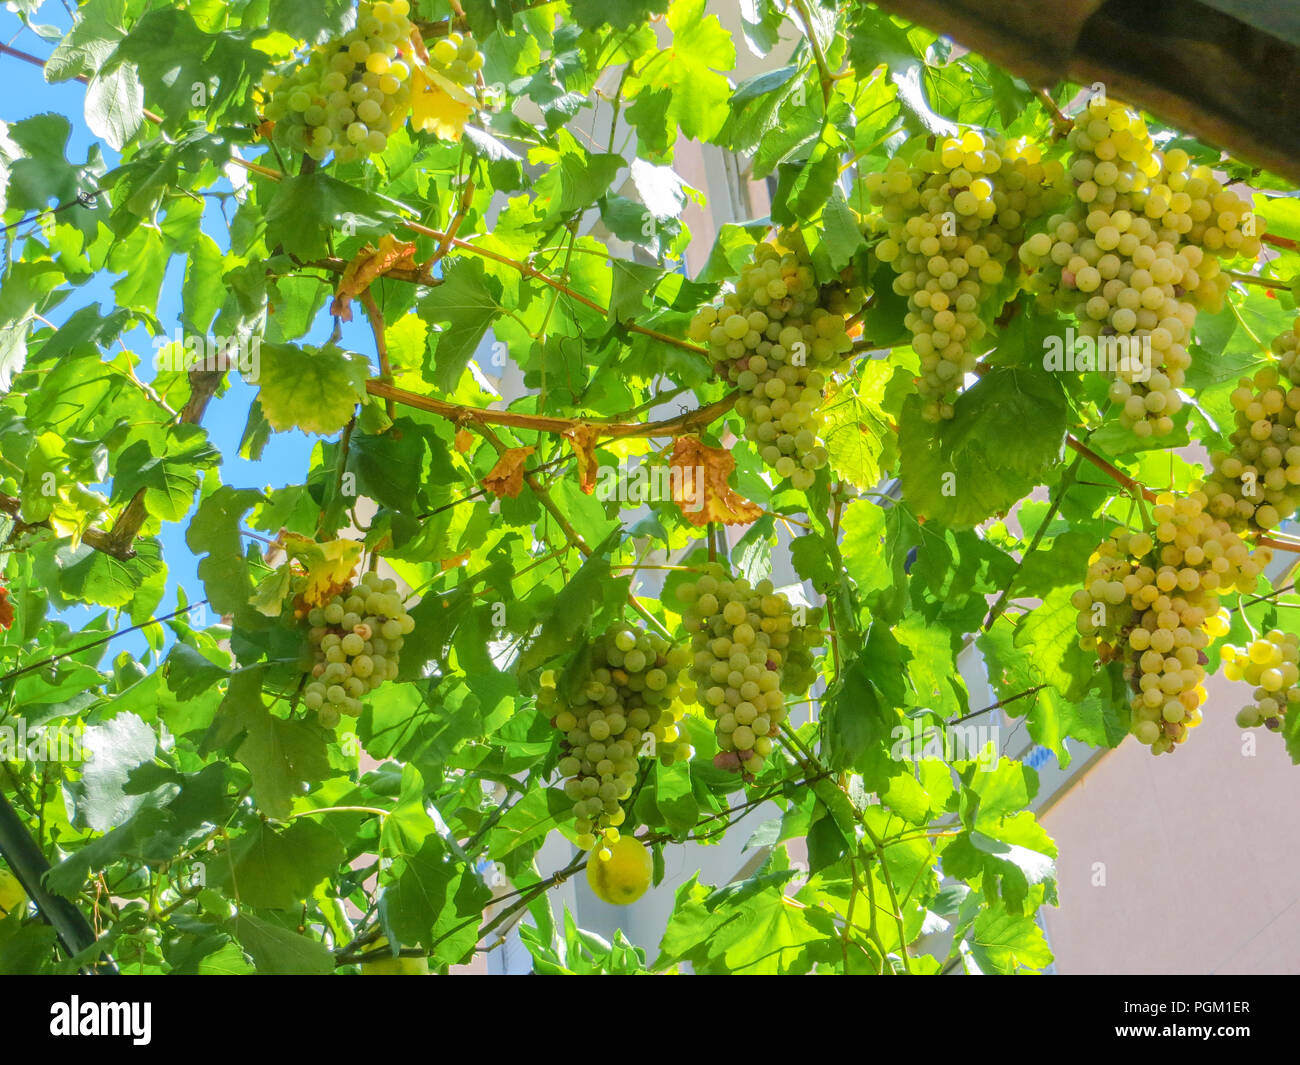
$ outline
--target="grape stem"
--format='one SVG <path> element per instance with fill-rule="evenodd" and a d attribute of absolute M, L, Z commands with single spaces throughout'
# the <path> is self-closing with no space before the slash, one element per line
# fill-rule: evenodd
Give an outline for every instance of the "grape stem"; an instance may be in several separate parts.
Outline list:
<path fill-rule="evenodd" d="M 1287 290 L 1291 289 L 1290 283 L 1283 281 L 1232 270 L 1222 270 L 1224 275 L 1242 283 L 1254 285 L 1270 289 Z"/>
<path fill-rule="evenodd" d="M 1074 128 L 1074 121 L 1065 115 L 1060 109 L 1046 88 L 1038 88 L 1035 94 L 1040 102 L 1048 112 L 1051 118 L 1053 129 L 1053 139 L 1058 140 L 1068 134 Z"/>

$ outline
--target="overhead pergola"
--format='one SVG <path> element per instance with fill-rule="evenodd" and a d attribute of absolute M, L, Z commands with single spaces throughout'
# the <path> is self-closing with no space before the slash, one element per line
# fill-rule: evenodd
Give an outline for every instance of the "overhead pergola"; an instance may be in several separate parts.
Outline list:
<path fill-rule="evenodd" d="M 1087 85 L 1101 81 L 1113 95 L 1137 105 L 1208 142 L 1293 181 L 1300 182 L 1300 4 L 1288 0 L 1030 0 L 879 0 L 879 6 L 956 40 L 1039 87 L 1049 88 L 1064 79 Z"/>

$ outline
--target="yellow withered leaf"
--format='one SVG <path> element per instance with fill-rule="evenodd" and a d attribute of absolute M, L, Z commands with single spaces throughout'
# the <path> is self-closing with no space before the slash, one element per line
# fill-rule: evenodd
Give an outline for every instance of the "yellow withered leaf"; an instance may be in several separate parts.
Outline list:
<path fill-rule="evenodd" d="M 536 450 L 530 446 L 507 449 L 501 456 L 482 482 L 485 489 L 499 497 L 516 498 L 522 489 L 525 459 Z"/>
<path fill-rule="evenodd" d="M 595 426 L 584 424 L 579 424 L 570 429 L 565 430 L 562 435 L 571 441 L 577 461 L 581 488 L 584 493 L 592 494 L 595 488 L 598 471 L 598 463 L 594 453 L 600 430 Z"/>
<path fill-rule="evenodd" d="M 382 236 L 378 249 L 367 244 L 349 262 L 342 275 L 329 312 L 345 321 L 352 321 L 350 302 L 367 289 L 374 280 L 397 266 L 409 267 L 414 266 L 415 243 L 398 241 L 393 235 Z"/>
<path fill-rule="evenodd" d="M 284 537 L 284 547 L 289 560 L 298 562 L 305 570 L 309 581 L 301 597 L 308 608 L 325 605 L 335 593 L 350 580 L 362 555 L 362 543 L 350 540 L 337 540 L 320 543 L 298 534 L 288 533 Z"/>
<path fill-rule="evenodd" d="M 676 437 L 670 458 L 670 489 L 684 516 L 692 525 L 701 526 L 711 522 L 726 524 L 748 524 L 762 515 L 762 508 L 736 493 L 727 482 L 735 466 L 734 458 L 727 450 L 707 447 L 697 437 Z"/>

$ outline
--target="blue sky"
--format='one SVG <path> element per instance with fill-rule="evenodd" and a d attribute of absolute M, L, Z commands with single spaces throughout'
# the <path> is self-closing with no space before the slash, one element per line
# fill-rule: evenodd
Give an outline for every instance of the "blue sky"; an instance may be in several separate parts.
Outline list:
<path fill-rule="evenodd" d="M 214 445 L 223 455 L 219 473 L 224 483 L 257 488 L 303 482 L 314 440 L 299 432 L 273 434 L 258 462 L 245 461 L 237 453 L 254 390 L 236 376 L 226 394 L 212 402 L 202 423 Z M 73 125 L 67 153 L 72 160 L 84 160 L 91 145 L 98 143 L 110 170 L 120 161 L 116 153 L 95 138 L 85 123 L 83 111 L 85 88 L 80 82 L 47 83 L 40 68 L 10 56 L 0 55 L 0 119 L 11 124 L 41 113 L 58 112 Z M 184 542 L 186 522 L 164 526 L 160 537 L 168 570 L 168 589 L 157 612 L 165 614 L 176 608 L 176 586 L 183 587 L 190 602 L 205 597 L 197 572 L 197 561 Z M 57 325 L 79 308 L 97 302 L 105 313 L 115 305 L 112 285 L 119 275 L 103 274 L 71 293 L 49 318 Z M 15 14 L 0 11 L 0 39 L 14 48 L 44 59 L 58 42 L 45 40 L 24 26 Z M 158 316 L 170 336 L 179 325 L 181 289 L 185 260 L 176 256 L 169 266 L 158 304 Z M 154 377 L 152 337 L 140 327 L 122 337 L 141 360 L 137 372 L 144 381 Z M 32 22 L 66 29 L 72 21 L 61 3 L 46 1 L 31 17 Z M 203 228 L 223 250 L 228 250 L 228 235 L 218 207 L 210 200 Z M 363 319 L 344 326 L 343 344 L 368 354 L 373 344 Z M 140 634 L 129 634 L 110 644 L 112 655 L 126 648 L 139 656 L 147 646 Z M 324 313 L 303 342 L 322 343 L 330 333 L 333 321 Z M 79 607 L 61 615 L 73 628 L 86 623 L 101 611 Z"/>

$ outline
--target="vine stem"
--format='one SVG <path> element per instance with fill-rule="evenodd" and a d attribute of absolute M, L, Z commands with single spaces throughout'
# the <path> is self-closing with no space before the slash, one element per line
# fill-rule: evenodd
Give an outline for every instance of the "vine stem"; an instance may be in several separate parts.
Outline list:
<path fill-rule="evenodd" d="M 387 817 L 391 811 L 376 807 L 360 806 L 332 806 L 300 811 L 290 815 L 290 820 L 302 817 L 333 813 L 363 813 L 375 815 L 381 817 Z"/>
<path fill-rule="evenodd" d="M 793 0 L 793 8 L 797 13 L 819 72 L 824 104 L 829 104 L 835 77 L 830 70 L 820 43 L 816 35 L 811 13 L 805 0 Z"/>
<path fill-rule="evenodd" d="M 1222 273 L 1236 281 L 1271 289 L 1290 290 L 1291 285 L 1287 282 L 1233 270 L 1223 270 Z"/>
<path fill-rule="evenodd" d="M 1026 549 L 1022 554 L 1010 579 L 989 613 L 982 627 L 986 633 L 1005 609 L 1016 580 L 1027 560 L 1039 547 L 1049 525 L 1054 518 L 1075 480 L 1079 468 L 1086 456 L 1079 453 L 1063 475 L 1054 499 Z"/>
<path fill-rule="evenodd" d="M 386 379 L 391 380 L 391 369 L 385 333 L 385 325 L 382 313 L 375 301 L 368 286 L 361 294 L 361 301 L 373 333 L 381 374 Z M 391 422 L 395 417 L 395 400 L 391 397 L 386 399 L 386 414 Z"/>
<path fill-rule="evenodd" d="M 945 726 L 952 726 L 1001 708 L 1020 699 L 1033 695 L 1051 685 L 1044 683 L 999 700 L 992 704 L 981 709 L 949 720 L 945 722 Z"/>
<path fill-rule="evenodd" d="M 884 857 L 884 845 L 869 824 L 869 818 L 863 817 L 862 821 L 865 833 L 872 843 L 878 860 L 883 881 L 890 899 L 892 914 L 896 924 L 900 950 L 905 972 L 910 975 L 912 971 L 910 957 L 907 947 L 907 939 L 904 921 L 890 871 Z"/>
<path fill-rule="evenodd" d="M 1300 543 L 1294 541 L 1263 535 L 1258 535 L 1255 539 L 1256 545 L 1263 546 L 1292 553 L 1300 553 Z"/>
<path fill-rule="evenodd" d="M 79 647 L 53 655 L 30 664 L 13 670 L 0 677 L 0 682 L 8 681 L 65 658 L 72 657 L 123 636 L 169 620 L 206 604 L 208 600 L 202 599 L 163 616 L 155 617 L 144 622 L 113 632 Z"/>
<path fill-rule="evenodd" d="M 391 399 L 400 404 L 441 416 L 460 426 L 470 425 L 477 426 L 497 425 L 563 435 L 581 426 L 597 428 L 601 437 L 623 438 L 685 435 L 699 430 L 730 410 L 739 398 L 739 392 L 733 393 L 713 403 L 674 418 L 656 422 L 638 423 L 603 422 L 597 419 L 590 420 L 478 408 L 448 402 L 405 390 L 378 379 L 371 379 L 366 382 L 366 392 L 381 398 Z"/>
<path fill-rule="evenodd" d="M 1139 494 L 1148 502 L 1154 502 L 1157 494 L 1121 471 L 1111 463 L 1095 453 L 1085 444 L 1071 434 L 1067 434 L 1066 441 L 1067 445 L 1085 458 L 1096 467 L 1134 494 Z"/>

